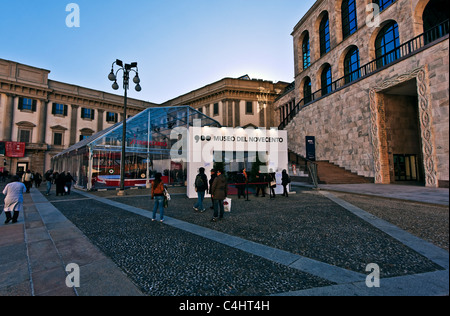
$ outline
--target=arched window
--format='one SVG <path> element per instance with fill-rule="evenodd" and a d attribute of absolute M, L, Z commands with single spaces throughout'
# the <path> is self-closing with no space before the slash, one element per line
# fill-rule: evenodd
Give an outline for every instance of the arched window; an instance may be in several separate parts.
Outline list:
<path fill-rule="evenodd" d="M 344 0 L 342 3 L 341 11 L 342 15 L 342 20 L 343 36 L 344 40 L 346 38 L 355 32 L 356 32 L 357 28 L 357 16 L 356 5 L 355 0 Z"/>
<path fill-rule="evenodd" d="M 321 86 L 322 96 L 332 92 L 332 72 L 331 67 L 328 63 L 323 70 L 321 74 Z"/>
<path fill-rule="evenodd" d="M 423 16 L 423 24 L 425 36 L 425 45 L 449 33 L 448 25 L 443 25 L 442 23 L 449 20 L 449 8 L 450 2 L 447 0 L 431 0 L 427 5 L 424 11 Z"/>
<path fill-rule="evenodd" d="M 307 69 L 309 67 L 311 63 L 310 44 L 309 33 L 307 32 L 304 37 L 302 44 L 303 65 L 303 69 Z"/>
<path fill-rule="evenodd" d="M 394 20 L 382 28 L 377 37 L 375 43 L 375 50 L 377 61 L 377 68 L 379 68 L 390 63 L 394 61 L 400 57 L 400 53 L 399 49 L 400 43 L 399 36 L 398 25 Z"/>
<path fill-rule="evenodd" d="M 311 80 L 308 76 L 305 80 L 303 87 L 304 99 L 304 104 L 306 104 L 312 101 L 312 89 Z"/>
<path fill-rule="evenodd" d="M 321 56 L 329 52 L 331 48 L 330 41 L 329 19 L 328 13 L 325 13 L 324 17 L 322 19 L 319 27 L 320 43 L 320 52 Z"/>
<path fill-rule="evenodd" d="M 360 78 L 360 67 L 359 50 L 355 45 L 347 54 L 344 60 L 344 64 L 345 82 L 346 84 L 351 82 L 359 78 Z"/>
<path fill-rule="evenodd" d="M 395 0 L 374 0 L 373 3 L 377 4 L 379 6 L 380 12 L 387 8 L 389 6 L 393 3 L 397 1 Z"/>

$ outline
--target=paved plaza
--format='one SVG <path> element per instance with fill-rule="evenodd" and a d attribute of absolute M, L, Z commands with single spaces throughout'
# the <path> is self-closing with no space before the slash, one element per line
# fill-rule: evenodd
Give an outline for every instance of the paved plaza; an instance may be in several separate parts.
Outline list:
<path fill-rule="evenodd" d="M 17 224 L 4 225 L 4 214 L 0 218 L 0 295 L 47 296 L 59 295 L 152 296 L 330 296 L 339 295 L 360 296 L 399 295 L 441 296 L 449 294 L 448 219 L 448 189 L 429 189 L 421 187 L 386 186 L 330 187 L 314 190 L 302 184 L 296 184 L 294 193 L 287 198 L 279 196 L 275 199 L 250 196 L 249 200 L 233 198 L 231 213 L 227 213 L 222 221 L 211 222 L 212 212 L 198 213 L 192 207 L 195 201 L 187 199 L 181 188 L 171 188 L 172 197 L 164 223 L 151 222 L 153 204 L 146 189 L 130 190 L 127 196 L 118 197 L 114 191 L 92 192 L 75 191 L 69 196 L 43 196 L 42 187 L 25 196 L 25 210 Z M 66 287 L 66 279 L 73 272 L 65 267 L 73 263 L 80 267 L 80 287 L 72 288 Z M 366 270 L 369 264 L 376 264 L 380 269 L 380 287 L 367 287 L 366 282 L 372 271 Z M 210 207 L 210 201 L 206 199 L 206 206 Z M 407 191 L 413 198 L 404 196 Z"/>

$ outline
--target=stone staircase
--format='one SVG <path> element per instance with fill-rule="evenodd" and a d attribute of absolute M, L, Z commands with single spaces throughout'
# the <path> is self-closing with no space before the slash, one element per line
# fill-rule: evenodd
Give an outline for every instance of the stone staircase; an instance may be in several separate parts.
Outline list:
<path fill-rule="evenodd" d="M 318 167 L 318 176 L 319 184 L 348 184 L 369 183 L 373 183 L 373 180 L 358 175 L 327 161 L 321 161 L 317 162 Z"/>

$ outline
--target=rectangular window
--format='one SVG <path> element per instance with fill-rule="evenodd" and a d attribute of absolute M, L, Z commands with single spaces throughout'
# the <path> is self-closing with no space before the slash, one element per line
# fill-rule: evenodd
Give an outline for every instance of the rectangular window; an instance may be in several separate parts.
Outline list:
<path fill-rule="evenodd" d="M 94 120 L 95 118 L 95 111 L 93 109 L 83 108 L 81 110 L 81 118 Z"/>
<path fill-rule="evenodd" d="M 246 114 L 253 114 L 253 102 L 249 101 L 247 102 L 246 103 Z"/>
<path fill-rule="evenodd" d="M 31 142 L 31 130 L 23 129 L 19 129 L 18 142 L 29 143 Z"/>
<path fill-rule="evenodd" d="M 53 134 L 53 145 L 58 146 L 62 146 L 63 144 L 63 134 L 61 133 L 57 133 L 57 132 Z"/>
<path fill-rule="evenodd" d="M 52 108 L 52 114 L 55 115 L 67 116 L 68 110 L 68 106 L 66 105 L 57 103 L 53 103 Z"/>
<path fill-rule="evenodd" d="M 117 123 L 118 121 L 118 115 L 117 113 L 107 112 L 106 117 L 106 121 L 110 123 Z"/>
<path fill-rule="evenodd" d="M 215 103 L 214 105 L 213 114 L 215 116 L 219 115 L 219 103 Z"/>
<path fill-rule="evenodd" d="M 18 106 L 19 110 L 29 111 L 36 112 L 37 105 L 37 101 L 29 98 L 19 98 L 19 102 Z"/>

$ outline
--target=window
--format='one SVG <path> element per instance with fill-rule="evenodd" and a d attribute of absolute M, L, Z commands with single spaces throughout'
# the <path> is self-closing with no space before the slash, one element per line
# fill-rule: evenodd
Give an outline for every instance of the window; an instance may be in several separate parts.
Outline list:
<path fill-rule="evenodd" d="M 106 121 L 109 123 L 117 123 L 118 121 L 118 114 L 116 113 L 111 112 L 107 112 L 106 117 Z"/>
<path fill-rule="evenodd" d="M 246 114 L 253 114 L 253 102 L 249 101 L 247 102 L 246 103 Z"/>
<path fill-rule="evenodd" d="M 79 140 L 82 141 L 89 138 L 91 136 L 85 135 L 80 135 L 80 136 Z"/>
<path fill-rule="evenodd" d="M 331 48 L 330 41 L 329 19 L 328 13 L 326 13 L 322 20 L 320 24 L 319 30 L 320 40 L 320 52 L 321 56 L 329 52 Z"/>
<path fill-rule="evenodd" d="M 68 109 L 67 105 L 57 103 L 53 103 L 52 108 L 52 114 L 54 115 L 58 115 L 67 116 Z"/>
<path fill-rule="evenodd" d="M 448 22 L 449 18 L 449 0 L 431 0 L 426 6 L 423 13 L 423 26 L 425 34 L 424 39 L 425 44 L 431 43 L 439 38 L 444 36 L 448 34 L 449 32 Z"/>
<path fill-rule="evenodd" d="M 341 9 L 342 17 L 343 36 L 344 40 L 346 38 L 355 32 L 356 32 L 357 28 L 357 18 L 356 5 L 355 0 L 343 0 Z"/>
<path fill-rule="evenodd" d="M 95 118 L 95 111 L 92 109 L 82 108 L 81 111 L 81 118 L 85 119 L 89 119 L 94 120 Z"/>
<path fill-rule="evenodd" d="M 31 142 L 32 131 L 28 129 L 19 129 L 18 134 L 18 142 L 28 143 L 32 143 Z"/>
<path fill-rule="evenodd" d="M 56 131 L 53 135 L 53 145 L 58 146 L 62 146 L 63 144 L 63 133 L 57 132 Z"/>
<path fill-rule="evenodd" d="M 303 88 L 304 96 L 304 104 L 306 104 L 312 101 L 312 89 L 311 80 L 308 76 L 305 80 Z"/>
<path fill-rule="evenodd" d="M 36 112 L 37 101 L 32 99 L 26 98 L 21 98 L 23 97 L 19 98 L 19 102 L 18 106 L 19 110 L 29 111 Z"/>
<path fill-rule="evenodd" d="M 328 94 L 332 92 L 332 72 L 331 67 L 328 63 L 323 70 L 321 74 L 321 84 L 322 96 Z"/>
<path fill-rule="evenodd" d="M 307 69 L 310 65 L 311 61 L 310 54 L 310 46 L 309 33 L 306 33 L 302 43 L 303 61 L 303 69 Z"/>
<path fill-rule="evenodd" d="M 344 63 L 345 82 L 346 84 L 351 82 L 359 78 L 360 78 L 360 66 L 359 51 L 357 47 L 353 47 L 347 54 L 345 58 Z"/>
<path fill-rule="evenodd" d="M 376 39 L 375 44 L 375 49 L 377 61 L 376 63 L 378 68 L 382 67 L 394 61 L 400 57 L 400 53 L 399 48 L 400 44 L 398 26 L 396 22 L 392 21 L 384 27 L 379 33 Z"/>
<path fill-rule="evenodd" d="M 373 3 L 377 4 L 379 6 L 380 12 L 387 8 L 389 6 L 393 3 L 397 1 L 395 0 L 374 0 Z"/>
<path fill-rule="evenodd" d="M 214 115 L 219 115 L 219 103 L 215 103 L 214 106 Z"/>

